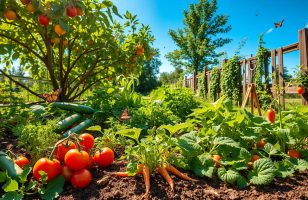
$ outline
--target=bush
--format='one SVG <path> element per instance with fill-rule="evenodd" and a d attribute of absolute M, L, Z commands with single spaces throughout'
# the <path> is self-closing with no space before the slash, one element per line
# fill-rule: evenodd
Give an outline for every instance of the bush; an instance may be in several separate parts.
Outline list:
<path fill-rule="evenodd" d="M 52 120 L 47 120 L 45 124 L 41 122 L 37 121 L 32 123 L 29 123 L 24 125 L 20 125 L 13 129 L 14 133 L 18 136 L 18 146 L 20 147 L 24 147 L 31 157 L 31 160 L 34 161 L 42 157 L 46 157 L 46 152 L 48 148 L 53 146 L 58 140 L 60 136 L 53 131 L 57 128 L 57 124 L 59 120 L 60 119 L 54 119 Z"/>

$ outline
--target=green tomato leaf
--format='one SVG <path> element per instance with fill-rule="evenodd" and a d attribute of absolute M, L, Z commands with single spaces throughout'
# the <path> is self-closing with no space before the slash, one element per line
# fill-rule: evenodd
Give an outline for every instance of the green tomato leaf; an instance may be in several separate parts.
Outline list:
<path fill-rule="evenodd" d="M 226 137 L 216 137 L 213 142 L 214 145 L 222 145 L 238 148 L 240 148 L 239 143 L 235 142 L 233 139 Z"/>
<path fill-rule="evenodd" d="M 202 177 L 202 176 L 206 176 L 210 178 L 212 177 L 215 166 L 210 154 L 206 153 L 194 158 L 192 162 L 192 169 L 196 175 Z"/>
<path fill-rule="evenodd" d="M 13 192 L 18 190 L 19 188 L 18 183 L 17 181 L 10 178 L 9 178 L 7 182 L 3 187 L 3 190 L 6 192 Z"/>
<path fill-rule="evenodd" d="M 183 152 L 183 154 L 187 157 L 195 157 L 201 154 L 202 154 L 203 150 L 202 146 L 198 144 L 201 140 L 202 139 L 198 137 L 195 132 L 191 132 L 181 136 L 177 141 L 179 146 Z"/>
<path fill-rule="evenodd" d="M 184 129 L 192 127 L 193 125 L 189 123 L 179 123 L 181 124 L 171 125 L 163 125 L 158 128 L 162 128 L 168 130 L 170 133 L 172 135 Z"/>
<path fill-rule="evenodd" d="M 130 129 L 123 129 L 117 132 L 116 133 L 116 134 L 131 138 L 131 139 L 135 139 L 133 140 L 138 141 L 139 137 L 141 133 L 142 129 L 138 128 L 134 128 Z"/>
<path fill-rule="evenodd" d="M 58 197 L 59 197 L 60 193 L 63 191 L 63 187 L 65 183 L 65 180 L 63 176 L 59 176 L 57 177 L 48 183 L 46 187 L 40 189 L 41 198 L 45 200 L 52 200 Z"/>
<path fill-rule="evenodd" d="M 22 184 L 26 182 L 27 180 L 27 178 L 30 173 L 32 169 L 31 167 L 26 167 L 23 171 L 19 176 L 19 180 L 21 184 L 22 182 Z"/>
<path fill-rule="evenodd" d="M 281 161 L 279 162 L 275 162 L 274 164 L 277 170 L 275 174 L 277 176 L 283 178 L 285 178 L 289 176 L 293 176 L 293 175 L 295 171 L 290 163 L 288 163 L 285 161 Z"/>
<path fill-rule="evenodd" d="M 269 156 L 275 155 L 279 154 L 279 150 L 278 152 L 273 145 L 269 143 L 266 143 L 264 147 L 264 151 L 267 153 L 268 153 Z"/>
<path fill-rule="evenodd" d="M 262 159 L 260 159 L 254 162 L 253 167 L 253 171 L 251 172 L 249 172 L 248 176 L 250 180 L 250 183 L 257 185 L 266 185 L 270 183 L 274 179 L 275 175 L 276 169 L 273 163 L 270 159 L 264 158 Z"/>
<path fill-rule="evenodd" d="M 232 169 L 226 170 L 226 169 L 222 167 L 218 169 L 218 175 L 221 180 L 227 183 L 234 184 L 240 176 L 240 174 L 236 171 Z"/>
<path fill-rule="evenodd" d="M 302 159 L 291 158 L 287 158 L 287 162 L 292 165 L 292 166 L 295 170 L 304 171 L 308 169 L 308 162 Z"/>
<path fill-rule="evenodd" d="M 101 129 L 101 126 L 97 125 L 98 126 L 92 126 L 86 129 L 86 130 L 95 131 L 99 131 L 100 133 Z"/>

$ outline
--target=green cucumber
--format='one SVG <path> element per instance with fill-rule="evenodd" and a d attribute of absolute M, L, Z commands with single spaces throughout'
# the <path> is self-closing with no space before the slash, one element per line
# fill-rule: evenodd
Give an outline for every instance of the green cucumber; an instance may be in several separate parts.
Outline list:
<path fill-rule="evenodd" d="M 78 113 L 87 114 L 92 114 L 96 111 L 94 109 L 88 106 L 76 104 L 63 102 L 57 102 L 53 103 L 52 107 L 61 109 L 69 111 L 73 111 Z"/>
<path fill-rule="evenodd" d="M 68 134 L 74 133 L 78 134 L 80 133 L 89 127 L 93 124 L 93 121 L 90 119 L 86 119 L 86 120 L 82 122 L 78 125 L 71 129 L 67 131 L 63 134 L 63 137 L 66 137 L 70 135 Z"/>
<path fill-rule="evenodd" d="M 14 179 L 17 179 L 18 177 L 23 171 L 19 166 L 15 164 L 13 160 L 5 153 L 1 151 L 0 152 L 0 169 L 4 171 L 7 171 L 8 176 L 9 176 Z"/>
<path fill-rule="evenodd" d="M 75 123 L 79 121 L 82 117 L 82 115 L 80 114 L 74 114 L 64 119 L 59 122 L 58 123 L 58 127 L 56 131 L 60 132 L 65 130 Z"/>

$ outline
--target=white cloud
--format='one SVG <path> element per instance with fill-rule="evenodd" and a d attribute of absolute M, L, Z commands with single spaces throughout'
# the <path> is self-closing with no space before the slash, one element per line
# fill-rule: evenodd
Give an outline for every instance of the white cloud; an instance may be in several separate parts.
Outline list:
<path fill-rule="evenodd" d="M 274 28 L 270 28 L 269 31 L 268 29 L 266 33 L 269 34 L 273 32 Z"/>
<path fill-rule="evenodd" d="M 308 28 L 308 21 L 305 27 L 306 28 Z"/>

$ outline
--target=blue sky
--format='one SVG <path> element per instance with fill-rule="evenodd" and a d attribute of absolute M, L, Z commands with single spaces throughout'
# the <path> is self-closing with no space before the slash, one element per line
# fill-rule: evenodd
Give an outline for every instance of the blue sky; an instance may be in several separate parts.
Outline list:
<path fill-rule="evenodd" d="M 264 39 L 266 43 L 266 47 L 272 49 L 281 47 L 298 41 L 298 31 L 306 26 L 308 29 L 308 0 L 218 0 L 218 13 L 229 16 L 229 24 L 232 26 L 232 30 L 224 36 L 232 39 L 231 43 L 218 50 L 227 52 L 228 56 L 232 56 L 234 52 L 237 48 L 240 41 L 246 38 L 246 43 L 241 51 L 241 55 L 247 56 L 251 54 L 256 54 L 258 37 L 261 33 L 265 33 Z M 168 30 L 180 28 L 183 26 L 183 13 L 184 9 L 188 9 L 189 4 L 199 2 L 196 0 L 115 0 L 113 1 L 122 14 L 127 10 L 137 15 L 141 23 L 150 25 L 156 40 L 153 47 L 159 48 L 161 55 L 161 59 L 163 64 L 160 69 L 161 72 L 169 72 L 174 69 L 164 57 L 165 54 L 172 51 L 177 48 L 171 39 L 168 34 Z M 299 65 L 299 53 L 298 52 L 287 54 L 284 58 L 285 64 L 291 72 L 296 65 Z M 285 20 L 282 28 L 275 29 L 268 31 L 274 27 L 274 23 L 283 19 Z"/>

